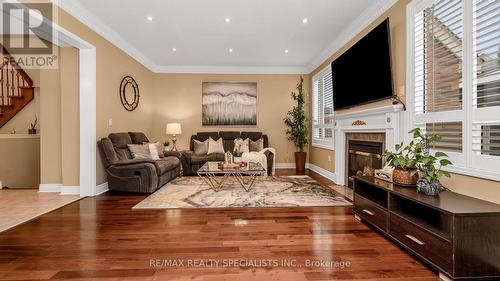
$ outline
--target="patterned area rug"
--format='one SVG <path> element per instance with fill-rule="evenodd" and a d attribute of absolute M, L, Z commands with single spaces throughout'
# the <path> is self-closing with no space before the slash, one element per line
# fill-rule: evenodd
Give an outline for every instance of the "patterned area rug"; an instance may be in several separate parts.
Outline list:
<path fill-rule="evenodd" d="M 159 209 L 182 208 L 217 208 L 258 207 L 317 207 L 348 206 L 352 204 L 328 188 L 323 187 L 320 183 L 307 176 L 283 176 L 279 177 L 266 177 L 258 179 L 250 191 L 246 192 L 234 178 L 229 178 L 221 190 L 217 192 L 213 191 L 200 177 L 182 177 L 175 180 L 160 189 L 132 208 L 135 209 Z"/>

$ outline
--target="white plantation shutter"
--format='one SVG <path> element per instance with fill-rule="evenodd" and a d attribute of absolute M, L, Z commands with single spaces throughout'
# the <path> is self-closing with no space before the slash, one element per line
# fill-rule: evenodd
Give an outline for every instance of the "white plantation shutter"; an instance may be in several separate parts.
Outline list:
<path fill-rule="evenodd" d="M 465 115 L 463 99 L 463 29 L 462 0 L 439 0 L 433 1 L 414 16 L 415 29 L 414 38 L 414 54 L 415 58 L 414 65 L 414 98 L 415 126 L 421 127 L 426 133 L 434 133 L 442 135 L 443 139 L 432 148 L 437 150 L 445 151 L 456 165 L 465 165 L 466 161 L 463 151 L 463 123 Z"/>
<path fill-rule="evenodd" d="M 333 102 L 331 66 L 327 66 L 327 67 L 314 76 L 312 80 L 313 86 L 313 120 L 312 145 L 318 147 L 329 149 L 333 149 L 333 115 L 334 117 Z"/>
<path fill-rule="evenodd" d="M 411 105 L 410 109 L 409 127 L 421 126 L 426 132 L 440 134 L 444 138 L 434 145 L 433 149 L 447 152 L 454 164 L 449 170 L 456 172 L 499 180 L 500 174 L 500 111 L 500 0 L 415 0 L 409 5 L 408 21 L 410 21 L 409 60 L 408 98 Z"/>
<path fill-rule="evenodd" d="M 461 0 L 446 0 L 444 1 L 438 1 L 430 7 L 425 9 L 419 13 L 415 19 L 417 36 L 416 45 L 418 52 L 416 61 L 415 78 L 419 83 L 415 93 L 418 101 L 416 111 L 420 114 L 432 112 L 437 112 L 458 110 L 462 110 L 462 40 L 463 36 L 462 27 L 462 13 Z"/>
<path fill-rule="evenodd" d="M 472 44 L 473 62 L 472 60 L 473 81 L 472 85 L 473 95 L 472 130 L 472 146 L 473 154 L 471 158 L 472 165 L 481 169 L 493 170 L 500 173 L 500 135 L 500 63 L 499 59 L 500 49 L 500 1 L 496 0 L 473 0 L 473 23 L 472 30 L 473 37 Z"/>

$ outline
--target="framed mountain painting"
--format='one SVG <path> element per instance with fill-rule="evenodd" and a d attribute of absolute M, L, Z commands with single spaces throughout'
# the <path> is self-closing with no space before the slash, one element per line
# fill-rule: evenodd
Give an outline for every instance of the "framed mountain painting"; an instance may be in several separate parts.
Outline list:
<path fill-rule="evenodd" d="M 230 126 L 245 125 L 257 125 L 257 83 L 253 82 L 202 82 L 202 122 L 204 126 L 217 126 L 226 125 Z"/>

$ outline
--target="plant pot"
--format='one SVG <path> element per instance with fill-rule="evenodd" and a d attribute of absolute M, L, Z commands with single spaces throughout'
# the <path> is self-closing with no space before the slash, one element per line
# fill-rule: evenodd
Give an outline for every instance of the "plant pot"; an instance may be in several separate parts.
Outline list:
<path fill-rule="evenodd" d="M 241 163 L 242 161 L 242 157 L 238 157 L 234 156 L 233 158 L 233 162 L 236 163 Z"/>
<path fill-rule="evenodd" d="M 429 183 L 428 179 L 422 178 L 418 180 L 417 185 L 417 191 L 424 194 L 431 196 L 438 196 L 440 192 L 444 191 L 445 189 L 444 188 L 439 181 L 433 181 Z"/>
<path fill-rule="evenodd" d="M 295 152 L 296 171 L 296 174 L 299 175 L 304 175 L 305 173 L 305 166 L 307 153 L 305 152 Z"/>
<path fill-rule="evenodd" d="M 28 134 L 32 135 L 36 135 L 37 133 L 37 129 L 28 129 Z"/>
<path fill-rule="evenodd" d="M 415 172 L 415 169 L 406 169 L 398 167 L 396 167 L 393 172 L 393 182 L 398 185 L 409 186 L 414 186 L 417 184 L 418 178 L 418 174 L 411 175 L 414 170 Z"/>

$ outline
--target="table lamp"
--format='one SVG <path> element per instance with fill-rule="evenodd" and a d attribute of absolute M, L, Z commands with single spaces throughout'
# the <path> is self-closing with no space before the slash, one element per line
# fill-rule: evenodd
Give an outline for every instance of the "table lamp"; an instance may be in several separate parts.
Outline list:
<path fill-rule="evenodd" d="M 180 123 L 168 123 L 166 129 L 166 134 L 169 135 L 173 135 L 173 136 L 172 140 L 173 144 L 171 151 L 177 151 L 176 144 L 176 135 L 178 135 L 182 134 L 181 125 Z"/>

